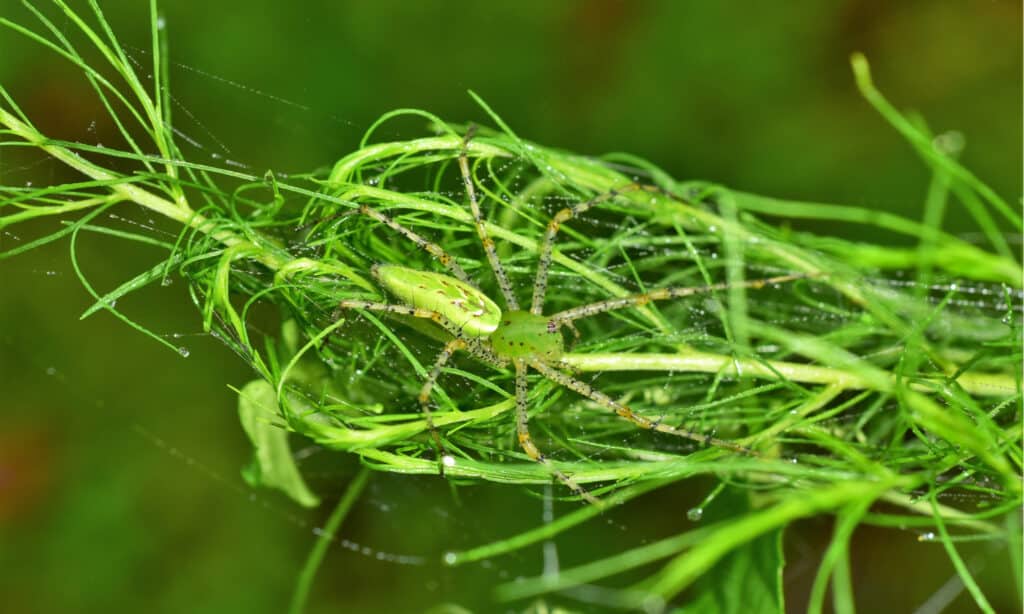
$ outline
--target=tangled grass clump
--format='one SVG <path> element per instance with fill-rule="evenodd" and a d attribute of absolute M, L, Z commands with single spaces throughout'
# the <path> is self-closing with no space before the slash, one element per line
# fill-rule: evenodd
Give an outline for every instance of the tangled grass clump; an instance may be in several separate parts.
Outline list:
<path fill-rule="evenodd" d="M 920 128 L 895 111 L 873 87 L 864 58 L 854 57 L 855 75 L 864 97 L 916 148 L 944 189 L 938 199 L 955 198 L 970 209 L 988 239 L 988 248 L 968 243 L 931 225 L 863 208 L 772 199 L 698 181 L 680 182 L 648 163 L 631 157 L 589 158 L 523 140 L 480 100 L 496 126 L 466 140 L 467 129 L 418 110 L 393 111 L 371 126 L 359 148 L 339 160 L 328 175 L 261 177 L 188 161 L 176 144 L 168 110 L 165 59 L 155 45 L 153 83 L 142 80 L 97 10 L 98 30 L 59 1 L 55 3 L 93 49 L 89 60 L 39 11 L 46 36 L 5 20 L 2 24 L 58 52 L 81 69 L 122 133 L 120 149 L 62 141 L 42 134 L 2 87 L 0 147 L 46 153 L 82 175 L 77 181 L 44 186 L 0 186 L 0 229 L 51 215 L 65 222 L 58 230 L 0 253 L 1 260 L 59 239 L 90 233 L 157 246 L 165 255 L 115 289 L 99 291 L 75 268 L 96 302 L 86 315 L 105 309 L 175 350 L 174 346 L 116 309 L 118 298 L 174 274 L 185 278 L 204 325 L 260 375 L 240 391 L 241 420 L 256 449 L 249 480 L 283 490 L 304 506 L 318 503 L 290 452 L 290 432 L 331 450 L 354 455 L 375 471 L 437 474 L 434 442 L 415 398 L 449 332 L 422 319 L 338 310 L 343 300 L 391 301 L 371 273 L 380 262 L 444 273 L 444 263 L 360 208 L 368 208 L 441 248 L 492 298 L 502 296 L 469 207 L 457 160 L 465 153 L 494 253 L 526 304 L 549 221 L 558 211 L 639 182 L 651 188 L 624 192 L 565 224 L 553 254 L 545 308 L 550 312 L 666 287 L 716 288 L 685 300 L 659 301 L 576 321 L 577 339 L 560 366 L 653 422 L 671 424 L 758 452 L 752 456 L 644 431 L 549 378 L 531 374 L 526 408 L 538 439 L 559 470 L 616 506 L 700 474 L 716 476 L 733 491 L 755 492 L 726 520 L 561 573 L 498 587 L 499 598 L 512 600 L 598 581 L 665 559 L 642 583 L 616 593 L 623 607 L 669 602 L 730 553 L 734 555 L 802 518 L 829 513 L 837 518 L 833 539 L 815 581 L 810 609 L 820 609 L 830 578 L 836 600 L 852 602 L 847 558 L 851 533 L 861 523 L 933 529 L 980 607 L 988 603 L 955 549 L 957 539 L 1014 540 L 1021 497 L 1021 270 L 999 227 L 1020 228 L 1020 216 Z M 446 479 L 464 486 L 485 481 L 534 486 L 552 482 L 551 468 L 531 462 L 516 442 L 514 370 L 461 355 L 439 372 L 432 423 L 456 461 L 445 469 Z M 600 513 L 585 505 L 544 527 L 445 557 L 447 565 L 460 565 L 534 544 Z M 891 247 L 791 231 L 789 224 L 806 218 L 867 225 L 902 235 L 912 247 Z M 111 229 L 105 215 L 132 202 L 181 226 L 177 241 Z M 429 134 L 392 143 L 371 140 L 381 123 L 410 114 L 424 118 Z M 790 284 L 752 291 L 750 280 L 788 274 L 804 277 Z M 280 321 L 279 331 L 261 333 L 252 320 L 268 310 Z M 955 491 L 983 502 L 975 509 L 961 509 L 943 499 Z"/>

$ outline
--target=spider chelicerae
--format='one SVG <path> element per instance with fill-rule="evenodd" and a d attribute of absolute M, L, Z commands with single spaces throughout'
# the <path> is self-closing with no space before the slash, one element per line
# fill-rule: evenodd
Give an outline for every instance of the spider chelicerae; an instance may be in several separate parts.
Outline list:
<path fill-rule="evenodd" d="M 723 282 L 697 287 L 665 287 L 630 295 L 597 301 L 545 315 L 544 306 L 557 236 L 563 225 L 590 210 L 633 192 L 652 192 L 676 198 L 661 188 L 634 182 L 562 209 L 549 220 L 540 243 L 530 305 L 522 308 L 493 240 L 489 235 L 468 160 L 467 146 L 473 134 L 471 129 L 464 140 L 458 164 L 476 231 L 506 308 L 499 307 L 464 270 L 455 257 L 439 245 L 365 203 L 349 213 L 371 218 L 422 249 L 444 266 L 449 274 L 425 271 L 394 264 L 377 264 L 371 269 L 376 280 L 398 303 L 346 299 L 339 304 L 342 309 L 370 310 L 431 320 L 451 335 L 425 376 L 418 399 L 437 450 L 439 474 L 456 461 L 444 452 L 444 446 L 432 419 L 430 397 L 441 373 L 455 353 L 463 350 L 483 362 L 503 369 L 511 366 L 514 370 L 516 430 L 519 444 L 528 457 L 544 465 L 552 475 L 587 502 L 601 506 L 601 501 L 560 468 L 535 445 L 528 426 L 528 373 L 530 369 L 640 427 L 757 457 L 756 451 L 725 439 L 685 429 L 637 414 L 629 406 L 570 374 L 571 368 L 560 360 L 565 351 L 564 327 L 579 337 L 573 322 L 599 314 L 645 306 L 653 301 L 665 301 L 737 287 Z M 755 289 L 807 277 L 800 273 L 744 282 L 741 287 Z"/>

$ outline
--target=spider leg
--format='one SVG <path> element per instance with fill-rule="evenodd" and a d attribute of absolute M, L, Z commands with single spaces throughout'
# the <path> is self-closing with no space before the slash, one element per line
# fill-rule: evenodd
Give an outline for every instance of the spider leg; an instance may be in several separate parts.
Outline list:
<path fill-rule="evenodd" d="M 752 289 L 760 289 L 767 285 L 779 284 L 809 277 L 807 274 L 791 274 L 762 279 L 747 281 L 739 284 L 719 283 L 696 287 L 674 287 L 654 289 L 648 292 L 600 301 L 551 314 L 550 318 L 557 326 L 566 325 L 578 319 L 610 311 L 626 308 L 643 306 L 650 302 L 710 293 L 737 287 Z"/>
<path fill-rule="evenodd" d="M 499 259 L 495 244 L 487 232 L 477 197 L 472 175 L 469 168 L 467 151 L 468 143 L 472 139 L 475 128 L 471 127 L 464 140 L 463 147 L 458 159 L 458 163 L 470 202 L 470 206 L 476 229 L 491 267 L 495 275 L 509 311 L 519 311 L 518 302 L 512 290 L 511 284 L 506 272 Z"/>
<path fill-rule="evenodd" d="M 364 204 L 357 209 L 347 213 L 358 213 L 369 217 L 387 226 L 405 237 L 427 252 L 436 259 L 452 273 L 458 279 L 476 288 L 477 286 L 452 256 L 436 243 L 429 241 L 417 233 L 407 228 L 388 216 Z"/>
<path fill-rule="evenodd" d="M 527 375 L 527 366 L 521 359 L 513 359 L 516 372 L 515 385 L 516 417 L 516 425 L 519 444 L 529 457 L 545 466 L 553 475 L 573 492 L 591 504 L 603 508 L 603 503 L 581 486 L 572 478 L 558 469 L 554 465 L 535 445 L 530 435 L 528 427 L 527 395 L 528 391 Z"/>
<path fill-rule="evenodd" d="M 378 211 L 367 205 L 363 204 L 356 208 L 313 221 L 298 227 L 294 230 L 301 231 L 317 224 L 322 224 L 340 218 L 356 214 L 365 215 L 387 226 L 405 237 L 432 256 L 444 266 L 458 279 L 478 289 L 477 285 L 451 255 L 438 244 L 428 240 L 421 235 L 399 223 L 389 216 Z"/>
<path fill-rule="evenodd" d="M 409 316 L 431 320 L 443 328 L 456 339 L 461 340 L 465 345 L 465 349 L 478 358 L 493 365 L 502 366 L 507 365 L 508 361 L 496 355 L 494 351 L 483 340 L 467 336 L 463 332 L 461 326 L 440 313 L 432 310 L 415 307 L 361 300 L 344 300 L 339 303 L 339 309 L 363 309 Z"/>
<path fill-rule="evenodd" d="M 660 188 L 637 183 L 631 183 L 603 194 L 581 203 L 562 209 L 549 221 L 542 241 L 534 286 L 530 312 L 538 315 L 542 314 L 548 280 L 548 275 L 553 256 L 554 239 L 562 224 L 576 217 L 594 207 L 611 201 L 625 193 L 640 191 L 652 192 L 660 194 L 666 192 Z"/>
<path fill-rule="evenodd" d="M 418 396 L 418 400 L 437 452 L 438 467 L 440 476 L 444 478 L 445 449 L 433 420 L 429 401 L 431 392 L 444 366 L 456 351 L 466 348 L 466 342 L 459 338 L 449 341 L 438 355 L 433 366 L 423 384 Z"/>
<path fill-rule="evenodd" d="M 581 334 L 574 324 L 572 320 L 566 320 L 568 321 L 561 322 L 555 321 L 553 326 L 567 326 L 571 331 L 573 335 L 573 338 L 568 347 L 568 351 L 572 351 L 572 350 L 581 339 Z"/>
<path fill-rule="evenodd" d="M 457 350 L 466 350 L 479 359 L 497 366 L 505 366 L 507 361 L 496 355 L 485 341 L 464 336 L 458 327 L 444 316 L 434 311 L 402 305 L 395 305 L 356 300 L 347 300 L 340 303 L 339 309 L 364 309 L 430 319 L 448 330 L 455 338 L 447 342 L 427 374 L 418 396 L 418 400 L 437 452 L 439 475 L 444 476 L 445 449 L 435 424 L 429 402 L 430 395 L 443 368 Z"/>
<path fill-rule="evenodd" d="M 599 405 L 612 411 L 620 417 L 633 423 L 642 428 L 670 434 L 702 443 L 706 445 L 711 445 L 747 455 L 757 457 L 761 456 L 758 452 L 730 441 L 725 440 L 664 424 L 661 420 L 653 421 L 635 413 L 627 405 L 620 403 L 589 385 L 541 362 L 536 360 L 531 360 L 528 364 L 549 379 L 593 401 Z"/>

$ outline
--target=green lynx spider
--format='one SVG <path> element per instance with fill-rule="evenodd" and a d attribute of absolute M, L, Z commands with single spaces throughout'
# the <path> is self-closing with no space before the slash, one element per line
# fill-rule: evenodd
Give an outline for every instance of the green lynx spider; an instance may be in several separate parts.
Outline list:
<path fill-rule="evenodd" d="M 443 454 L 443 445 L 433 423 L 429 400 L 431 392 L 444 366 L 456 351 L 462 350 L 491 365 L 506 367 L 511 363 L 515 371 L 515 416 L 519 444 L 530 458 L 544 465 L 557 479 L 590 504 L 601 505 L 600 501 L 560 469 L 538 449 L 529 434 L 527 404 L 528 385 L 527 372 L 530 367 L 548 379 L 575 392 L 640 427 L 755 456 L 754 451 L 733 442 L 675 427 L 634 413 L 631 408 L 570 375 L 560 359 L 564 351 L 563 325 L 575 332 L 573 321 L 601 313 L 644 305 L 648 303 L 728 289 L 727 283 L 688 288 L 670 287 L 596 302 L 544 316 L 543 308 L 556 235 L 561 225 L 594 207 L 606 203 L 627 192 L 642 191 L 663 192 L 660 188 L 634 183 L 560 210 L 549 222 L 543 236 L 529 312 L 521 309 L 492 239 L 488 235 L 470 170 L 465 145 L 472 136 L 467 136 L 458 161 L 475 227 L 507 308 L 504 312 L 473 282 L 459 264 L 443 248 L 365 204 L 353 211 L 378 221 L 425 250 L 447 268 L 452 276 L 387 264 L 374 266 L 373 275 L 386 291 L 401 301 L 401 305 L 359 300 L 345 300 L 339 304 L 342 309 L 363 309 L 430 319 L 454 337 L 442 348 L 422 385 L 418 400 L 438 452 L 439 471 L 443 476 L 445 464 L 454 464 L 453 457 Z M 755 289 L 804 277 L 800 275 L 785 275 L 743 283 L 744 287 Z"/>

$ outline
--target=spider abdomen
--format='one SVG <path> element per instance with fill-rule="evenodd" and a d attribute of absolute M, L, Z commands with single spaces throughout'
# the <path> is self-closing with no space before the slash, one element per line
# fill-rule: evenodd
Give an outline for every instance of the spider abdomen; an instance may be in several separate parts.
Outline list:
<path fill-rule="evenodd" d="M 564 344 L 561 332 L 549 317 L 530 313 L 525 311 L 510 311 L 502 315 L 498 326 L 489 338 L 492 347 L 497 355 L 512 358 L 538 358 L 550 361 L 559 359 L 564 351 Z"/>
<path fill-rule="evenodd" d="M 485 337 L 497 328 L 501 310 L 491 299 L 467 283 L 446 275 L 389 264 L 379 264 L 372 267 L 372 273 L 385 288 L 408 305 L 434 311 L 444 316 L 460 329 L 462 333 L 471 338 Z"/>

